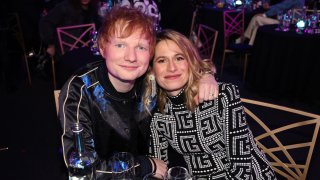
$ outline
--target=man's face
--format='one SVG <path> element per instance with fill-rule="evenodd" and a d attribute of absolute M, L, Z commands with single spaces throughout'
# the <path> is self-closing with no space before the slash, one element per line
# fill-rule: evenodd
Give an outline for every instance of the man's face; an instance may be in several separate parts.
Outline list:
<path fill-rule="evenodd" d="M 89 4 L 91 0 L 80 0 L 82 6 L 83 5 L 85 6 Z"/>
<path fill-rule="evenodd" d="M 149 51 L 150 45 L 149 40 L 142 36 L 141 30 L 137 30 L 127 38 L 119 38 L 119 35 L 112 36 L 109 40 L 104 47 L 104 49 L 100 49 L 102 55 L 105 59 L 109 75 L 110 81 L 113 83 L 128 83 L 134 83 L 136 79 L 143 75 L 146 71 L 148 67 L 150 58 L 150 49 Z M 112 84 L 116 86 L 116 84 Z"/>

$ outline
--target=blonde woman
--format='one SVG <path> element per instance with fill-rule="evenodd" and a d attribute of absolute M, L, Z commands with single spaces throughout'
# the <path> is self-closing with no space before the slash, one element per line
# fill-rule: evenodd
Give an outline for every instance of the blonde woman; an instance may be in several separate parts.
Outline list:
<path fill-rule="evenodd" d="M 158 34 L 154 57 L 147 74 L 148 83 L 147 90 L 144 96 L 145 107 L 147 111 L 151 103 L 150 98 L 155 90 L 155 86 L 152 87 L 152 79 L 155 79 L 157 85 L 156 93 L 157 91 L 156 107 L 153 111 L 149 111 L 153 115 L 151 123 L 151 132 L 152 140 L 150 148 L 150 153 L 151 157 L 161 159 L 170 164 L 170 157 L 168 157 L 168 147 L 171 146 L 174 150 L 183 155 L 185 161 L 188 167 L 190 173 L 198 178 L 213 179 L 276 179 L 275 175 L 269 163 L 264 154 L 260 151 L 255 143 L 251 132 L 248 126 L 240 99 L 239 91 L 236 85 L 219 83 L 219 98 L 196 105 L 193 97 L 198 93 L 198 82 L 203 72 L 200 70 L 208 68 L 208 63 L 201 60 L 197 50 L 193 45 L 186 37 L 179 33 L 171 30 L 165 30 Z"/>

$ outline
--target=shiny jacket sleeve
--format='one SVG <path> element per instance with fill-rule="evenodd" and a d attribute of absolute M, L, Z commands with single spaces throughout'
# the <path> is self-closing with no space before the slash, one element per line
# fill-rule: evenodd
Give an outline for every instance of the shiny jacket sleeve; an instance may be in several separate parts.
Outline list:
<path fill-rule="evenodd" d="M 277 15 L 280 12 L 286 11 L 293 8 L 302 8 L 304 5 L 304 0 L 283 0 L 283 1 L 272 6 L 270 8 L 265 14 L 269 17 Z"/>
<path fill-rule="evenodd" d="M 223 109 L 221 109 L 222 113 L 222 118 L 225 119 L 224 126 L 224 131 L 226 151 L 230 166 L 226 168 L 226 174 L 229 179 L 233 179 L 237 177 L 236 179 L 250 179 L 251 169 L 251 151 L 250 134 L 248 126 L 246 122 L 244 110 L 240 100 L 240 95 L 237 86 L 231 85 L 223 85 L 221 90 L 222 94 L 221 101 Z"/>
<path fill-rule="evenodd" d="M 63 150 L 63 155 L 66 166 L 68 167 L 68 158 L 70 154 L 73 149 L 73 134 L 71 130 L 72 125 L 77 122 L 82 124 L 83 128 L 83 137 L 85 149 L 94 153 L 93 128 L 92 121 L 90 115 L 90 105 L 88 102 L 88 97 L 86 94 L 86 90 L 83 84 L 80 79 L 74 77 L 66 83 L 68 84 L 62 88 L 59 98 L 59 119 L 61 124 L 62 130 L 62 136 L 61 138 Z"/>
<path fill-rule="evenodd" d="M 96 131 L 97 119 L 95 118 L 95 114 L 100 113 L 95 107 L 97 106 L 97 102 L 93 100 L 94 98 L 90 92 L 90 87 L 87 87 L 84 83 L 85 80 L 79 76 L 75 76 L 70 79 L 67 82 L 61 90 L 59 98 L 59 117 L 62 129 L 62 138 L 61 136 L 63 151 L 63 155 L 66 166 L 68 167 L 68 159 L 73 149 L 73 136 L 72 132 L 70 128 L 75 122 L 82 124 L 83 128 L 83 135 L 84 145 L 86 150 L 92 152 L 96 159 L 96 172 L 97 179 L 106 179 L 110 178 L 110 166 L 108 169 L 108 157 L 104 157 L 100 155 L 98 150 L 96 154 L 96 151 L 98 148 L 97 142 L 101 132 Z M 136 162 L 140 165 L 136 170 L 137 176 L 142 176 L 152 171 L 152 166 L 150 161 L 147 156 L 142 155 L 138 155 L 134 157 Z M 117 139 L 111 139 L 108 137 L 112 134 L 111 127 L 107 126 L 103 126 L 103 136 L 111 141 L 117 141 Z M 108 147 L 105 151 L 117 151 L 117 149 L 112 149 L 112 147 Z"/>

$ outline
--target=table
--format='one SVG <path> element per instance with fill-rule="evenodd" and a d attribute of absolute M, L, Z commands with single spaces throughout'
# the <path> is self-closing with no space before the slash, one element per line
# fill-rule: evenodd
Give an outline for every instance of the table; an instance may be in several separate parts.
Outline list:
<path fill-rule="evenodd" d="M 217 54 L 221 55 L 223 51 L 224 35 L 223 12 L 226 10 L 230 10 L 226 8 L 218 8 L 212 5 L 204 5 L 199 8 L 197 15 L 196 23 L 202 23 L 211 27 L 215 29 L 219 32 L 216 45 L 216 50 Z M 246 28 L 251 19 L 255 14 L 263 12 L 263 10 L 262 9 L 258 9 L 254 11 L 245 11 L 245 26 Z M 234 37 L 232 38 L 236 38 L 238 37 Z"/>
<path fill-rule="evenodd" d="M 275 29 L 278 25 L 266 25 L 259 28 L 257 34 L 254 45 L 252 57 L 248 65 L 247 79 L 247 84 L 260 94 L 288 99 L 298 100 L 303 102 L 320 104 L 320 94 L 318 89 L 320 81 L 320 34 L 316 34 L 312 35 L 308 34 L 297 34 L 294 27 L 291 27 L 290 31 L 286 32 L 276 31 Z"/>

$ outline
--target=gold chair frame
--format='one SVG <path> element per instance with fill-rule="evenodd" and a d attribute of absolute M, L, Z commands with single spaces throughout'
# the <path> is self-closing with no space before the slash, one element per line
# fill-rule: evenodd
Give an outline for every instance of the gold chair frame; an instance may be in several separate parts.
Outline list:
<path fill-rule="evenodd" d="M 193 12 L 192 20 L 189 34 L 189 38 L 195 45 L 199 50 L 199 52 L 202 56 L 202 57 L 206 59 L 210 59 L 213 63 L 214 61 L 213 57 L 215 50 L 218 34 L 218 30 L 204 24 L 198 23 L 196 21 L 198 11 L 199 7 L 197 6 L 196 6 L 194 11 Z"/>
<path fill-rule="evenodd" d="M 222 77 L 226 56 L 226 54 L 235 53 L 235 51 L 231 49 L 229 49 L 229 46 L 231 39 L 232 36 L 236 35 L 242 38 L 244 38 L 244 31 L 245 25 L 244 23 L 245 19 L 244 17 L 245 13 L 244 9 L 238 10 L 240 9 L 230 9 L 232 10 L 227 10 L 223 12 L 223 23 L 224 29 L 223 36 L 224 42 L 223 49 L 223 53 L 221 63 L 220 74 Z M 244 65 L 243 75 L 242 79 L 245 80 L 249 56 L 252 53 L 248 52 L 240 52 L 241 55 L 244 55 Z"/>
<path fill-rule="evenodd" d="M 200 55 L 204 58 L 206 59 L 210 59 L 213 63 L 214 61 L 213 57 L 215 50 L 218 35 L 218 31 L 217 30 L 213 28 L 203 24 L 199 24 L 198 27 L 197 38 L 196 45 L 200 44 L 202 45 L 198 47 Z"/>
<path fill-rule="evenodd" d="M 311 159 L 315 146 L 318 135 L 320 124 L 320 115 L 318 115 L 299 110 L 273 104 L 258 101 L 242 98 L 242 102 L 244 103 L 244 110 L 248 117 L 249 116 L 262 127 L 265 133 L 259 135 L 255 137 L 257 144 L 262 150 L 264 153 L 270 157 L 269 160 L 271 164 L 274 171 L 283 177 L 288 179 L 305 180 L 307 176 L 308 171 Z M 266 120 L 262 121 L 253 111 L 246 107 L 245 103 L 255 105 L 287 112 L 292 113 L 296 115 L 300 115 L 303 117 L 308 118 L 308 120 L 299 121 L 274 129 L 272 129 L 265 124 Z M 278 133 L 283 132 L 297 128 L 303 128 L 309 125 L 314 125 L 314 131 L 312 132 L 312 136 L 308 137 L 310 140 L 306 142 L 286 145 L 277 136 Z M 296 162 L 293 154 L 290 154 L 289 150 L 296 150 L 300 148 L 309 148 L 306 159 L 305 164 L 299 164 Z M 277 147 L 268 147 L 264 144 L 262 140 L 268 137 L 273 139 L 272 140 L 276 143 Z M 278 156 L 277 152 L 281 152 L 285 155 L 286 159 L 289 163 L 284 161 L 280 156 Z M 272 119 L 268 119 L 267 121 L 272 121 Z M 247 123 L 250 125 L 250 122 Z"/>
<path fill-rule="evenodd" d="M 27 75 L 28 83 L 30 86 L 32 83 L 30 71 L 29 65 L 28 58 L 26 50 L 24 37 L 23 34 L 19 16 L 17 13 L 9 13 L 7 18 L 8 28 L 9 32 L 13 34 L 13 35 L 17 40 L 21 48 L 22 52 L 22 57 L 24 61 L 25 66 Z"/>
<path fill-rule="evenodd" d="M 54 97 L 55 103 L 56 111 L 57 115 L 59 111 L 59 100 L 60 90 L 54 90 Z"/>

